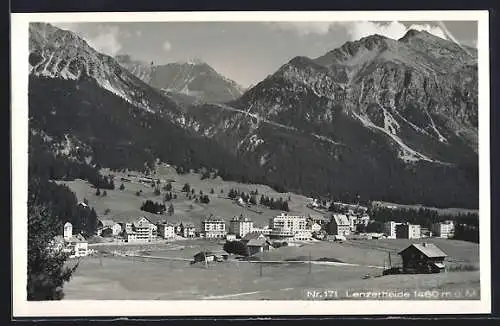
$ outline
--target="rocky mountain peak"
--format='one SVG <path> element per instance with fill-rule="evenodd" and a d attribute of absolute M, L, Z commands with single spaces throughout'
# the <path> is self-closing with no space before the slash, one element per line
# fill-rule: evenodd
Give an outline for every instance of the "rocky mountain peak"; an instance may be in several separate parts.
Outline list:
<path fill-rule="evenodd" d="M 406 34 L 397 41 L 404 42 L 409 42 L 413 39 L 417 39 L 416 38 L 429 41 L 434 41 L 438 42 L 443 41 L 447 41 L 447 40 L 423 30 L 420 31 L 415 29 L 410 29 L 405 33 Z"/>
<path fill-rule="evenodd" d="M 243 88 L 233 81 L 217 72 L 214 68 L 207 63 L 199 59 L 193 59 L 186 61 L 181 61 L 162 64 L 151 65 L 146 62 L 135 60 L 127 55 L 120 55 L 115 58 L 121 65 L 137 77 L 157 89 L 161 90 L 170 97 L 192 101 L 213 102 L 224 102 L 233 100 L 239 97 L 243 92 Z"/>

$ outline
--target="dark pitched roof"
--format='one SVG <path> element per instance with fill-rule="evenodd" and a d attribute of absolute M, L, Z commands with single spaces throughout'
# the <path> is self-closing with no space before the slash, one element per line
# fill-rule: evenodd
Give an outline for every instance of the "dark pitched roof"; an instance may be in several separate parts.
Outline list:
<path fill-rule="evenodd" d="M 249 246 L 254 246 L 259 247 L 264 246 L 267 242 L 267 240 L 265 239 L 252 239 L 248 241 L 246 245 Z"/>
<path fill-rule="evenodd" d="M 429 258 L 446 257 L 447 255 L 439 248 L 434 244 L 430 243 L 421 243 L 419 244 L 413 244 L 401 251 L 399 254 L 401 254 L 407 250 L 412 247 L 415 247 L 418 251 L 422 252 L 425 256 Z"/>
<path fill-rule="evenodd" d="M 254 239 L 257 239 L 262 236 L 263 236 L 261 232 L 255 231 L 253 231 L 248 233 L 241 239 L 247 241 Z"/>

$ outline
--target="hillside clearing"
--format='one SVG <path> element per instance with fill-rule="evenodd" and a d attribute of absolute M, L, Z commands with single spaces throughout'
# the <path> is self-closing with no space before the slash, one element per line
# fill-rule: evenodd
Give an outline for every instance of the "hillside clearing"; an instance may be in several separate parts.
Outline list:
<path fill-rule="evenodd" d="M 96 189 L 87 182 L 82 180 L 66 181 L 58 181 L 58 183 L 67 185 L 75 194 L 79 201 L 88 200 L 90 206 L 94 208 L 101 219 L 110 219 L 120 222 L 127 222 L 135 220 L 140 216 L 145 216 L 156 222 L 167 220 L 174 222 L 194 223 L 198 226 L 202 219 L 212 214 L 224 218 L 227 222 L 233 217 L 241 214 L 253 220 L 256 226 L 267 225 L 270 217 L 277 215 L 281 212 L 259 205 L 248 207 L 241 206 L 226 197 L 230 189 L 236 189 L 243 192 L 258 191 L 257 201 L 262 194 L 276 199 L 281 198 L 285 200 L 290 196 L 291 200 L 289 204 L 290 214 L 317 214 L 319 213 L 306 207 L 309 201 L 307 197 L 291 193 L 280 193 L 265 185 L 242 184 L 237 182 L 225 181 L 220 178 L 201 180 L 201 175 L 196 173 L 181 175 L 177 174 L 174 168 L 164 165 L 160 165 L 155 173 L 150 176 L 155 180 L 161 179 L 161 188 L 166 185 L 168 180 L 176 180 L 172 183 L 172 193 L 177 195 L 177 199 L 173 199 L 165 205 L 174 204 L 174 216 L 152 214 L 140 210 L 141 204 L 148 199 L 158 202 L 162 202 L 166 191 L 162 190 L 160 196 L 154 195 L 154 188 L 148 183 L 142 183 L 129 176 L 129 174 L 138 175 L 137 173 L 128 173 L 114 172 L 104 169 L 101 173 L 115 175 L 115 190 L 106 190 L 107 196 L 95 196 Z M 196 203 L 194 199 L 190 200 L 180 191 L 187 182 L 195 191 L 195 195 L 199 195 L 200 190 L 210 198 L 210 204 Z M 118 190 L 122 182 L 125 186 L 125 190 Z M 121 177 L 132 181 L 121 181 Z M 138 191 L 143 191 L 139 196 L 135 195 Z M 213 189 L 214 193 L 209 192 Z"/>

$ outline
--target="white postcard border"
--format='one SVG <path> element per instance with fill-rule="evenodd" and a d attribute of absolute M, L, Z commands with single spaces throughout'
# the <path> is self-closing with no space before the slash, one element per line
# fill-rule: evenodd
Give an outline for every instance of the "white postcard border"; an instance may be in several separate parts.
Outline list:
<path fill-rule="evenodd" d="M 333 12 L 323 11 L 319 12 L 158 12 L 92 13 L 12 13 L 11 21 L 12 139 L 12 245 L 13 253 L 12 269 L 13 313 L 14 317 L 99 316 L 198 316 L 249 315 L 258 316 L 281 315 L 363 315 L 487 313 L 491 312 L 490 194 L 490 159 L 489 38 L 488 11 L 353 11 Z M 472 301 L 394 301 L 362 301 L 363 310 L 359 310 L 360 301 L 239 301 L 212 300 L 201 303 L 197 301 L 86 300 L 67 300 L 47 302 L 30 302 L 26 301 L 27 243 L 27 219 L 28 121 L 28 26 L 29 22 L 112 22 L 155 21 L 342 21 L 478 21 L 479 114 L 479 131 L 480 239 L 480 265 L 481 299 Z"/>

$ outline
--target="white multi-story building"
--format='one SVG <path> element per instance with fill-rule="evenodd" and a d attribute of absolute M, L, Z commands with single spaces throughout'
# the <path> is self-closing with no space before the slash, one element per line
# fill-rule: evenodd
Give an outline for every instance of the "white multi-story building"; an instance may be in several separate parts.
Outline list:
<path fill-rule="evenodd" d="M 170 239 L 175 237 L 175 226 L 171 224 L 166 223 L 162 223 L 157 225 L 158 235 L 159 236 L 165 239 Z"/>
<path fill-rule="evenodd" d="M 294 235 L 293 240 L 305 241 L 309 241 L 314 239 L 313 238 L 311 230 L 305 229 L 307 230 L 300 230 L 296 231 Z"/>
<path fill-rule="evenodd" d="M 384 232 L 388 239 L 395 239 L 396 237 L 396 229 L 398 225 L 403 224 L 398 222 L 392 221 L 388 221 L 384 223 Z"/>
<path fill-rule="evenodd" d="M 455 227 L 453 221 L 443 221 L 445 222 L 436 223 L 432 225 L 432 233 L 436 236 L 443 238 L 452 238 L 454 234 Z"/>
<path fill-rule="evenodd" d="M 187 225 L 182 225 L 181 229 L 181 233 L 184 238 L 192 238 L 196 237 L 196 230 L 194 225 L 190 224 L 185 224 Z"/>
<path fill-rule="evenodd" d="M 307 220 L 305 216 L 296 216 L 290 215 L 282 212 L 281 214 L 275 217 L 270 219 L 270 227 L 271 231 L 270 234 L 272 237 L 285 238 L 290 237 L 294 237 L 297 232 L 304 231 L 307 229 Z"/>
<path fill-rule="evenodd" d="M 411 224 L 407 223 L 402 223 L 404 224 L 397 225 L 396 228 L 396 238 L 409 239 L 417 239 L 421 238 L 421 230 L 420 225 Z"/>
<path fill-rule="evenodd" d="M 331 220 L 328 225 L 328 233 L 334 235 L 342 236 L 346 236 L 351 234 L 351 223 L 349 219 L 346 215 L 342 214 L 333 214 Z"/>
<path fill-rule="evenodd" d="M 230 220 L 229 227 L 229 233 L 234 234 L 238 237 L 242 238 L 243 237 L 248 233 L 252 232 L 253 230 L 253 221 L 252 221 L 247 218 L 245 218 L 241 215 L 238 217 L 234 217 L 234 218 Z"/>
<path fill-rule="evenodd" d="M 255 227 L 255 225 L 252 229 L 252 232 L 257 232 L 262 234 L 268 236 L 271 234 L 272 230 L 269 226 L 270 225 L 267 225 L 263 227 Z"/>
<path fill-rule="evenodd" d="M 211 216 L 202 221 L 201 226 L 201 235 L 206 238 L 225 238 L 227 233 L 225 223 L 223 219 Z"/>
<path fill-rule="evenodd" d="M 156 240 L 157 236 L 157 226 L 150 221 L 145 217 L 141 217 L 139 220 L 129 225 L 129 223 L 126 224 L 125 232 L 125 236 L 128 242 L 150 242 Z"/>

